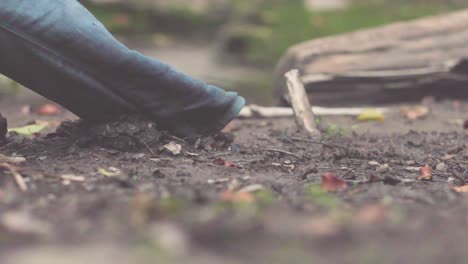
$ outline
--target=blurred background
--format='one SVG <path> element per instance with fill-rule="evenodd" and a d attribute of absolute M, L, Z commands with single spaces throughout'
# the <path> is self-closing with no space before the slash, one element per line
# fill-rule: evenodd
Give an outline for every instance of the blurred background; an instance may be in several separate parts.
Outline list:
<path fill-rule="evenodd" d="M 143 53 L 171 64 L 176 68 L 189 74 L 228 89 L 237 90 L 252 103 L 268 105 L 272 103 L 271 86 L 273 70 L 279 59 L 290 46 L 307 40 L 350 31 L 457 10 L 468 6 L 468 1 L 458 0 L 189 0 L 82 0 L 81 2 L 86 6 L 126 45 Z M 22 88 L 10 80 L 2 77 L 0 84 L 3 96 L 21 94 Z"/>

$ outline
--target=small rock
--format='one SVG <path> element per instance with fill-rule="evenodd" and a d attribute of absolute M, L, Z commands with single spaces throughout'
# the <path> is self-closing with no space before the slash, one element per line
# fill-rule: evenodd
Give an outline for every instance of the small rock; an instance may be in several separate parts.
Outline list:
<path fill-rule="evenodd" d="M 441 171 L 447 171 L 447 166 L 446 164 L 442 162 L 443 163 L 439 163 L 436 167 L 436 170 Z"/>
<path fill-rule="evenodd" d="M 368 164 L 372 166 L 380 166 L 380 163 L 376 161 L 369 161 Z"/>
<path fill-rule="evenodd" d="M 388 164 L 385 164 L 381 165 L 376 169 L 378 173 L 384 173 L 390 170 L 390 166 Z"/>
<path fill-rule="evenodd" d="M 174 142 L 171 142 L 163 146 L 163 148 L 171 153 L 171 154 L 176 155 L 180 155 L 182 150 L 182 146 L 181 145 Z"/>

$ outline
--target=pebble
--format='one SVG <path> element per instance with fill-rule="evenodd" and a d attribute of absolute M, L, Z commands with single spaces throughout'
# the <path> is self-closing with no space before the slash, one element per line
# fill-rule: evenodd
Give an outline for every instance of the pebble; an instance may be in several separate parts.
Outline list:
<path fill-rule="evenodd" d="M 390 170 L 390 166 L 387 164 L 383 164 L 385 165 L 380 165 L 377 169 L 376 168 L 377 172 L 382 173 L 384 173 Z"/>
<path fill-rule="evenodd" d="M 442 162 L 443 163 L 439 163 L 436 167 L 436 170 L 441 171 L 447 171 L 447 166 L 446 164 Z"/>

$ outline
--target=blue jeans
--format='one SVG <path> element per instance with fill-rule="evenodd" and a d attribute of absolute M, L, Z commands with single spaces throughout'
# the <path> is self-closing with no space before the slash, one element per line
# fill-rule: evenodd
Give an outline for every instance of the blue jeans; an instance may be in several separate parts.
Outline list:
<path fill-rule="evenodd" d="M 0 0 L 0 72 L 42 95 L 62 105 L 84 119 L 96 121 L 106 121 L 122 115 L 136 113 L 148 116 L 164 127 L 182 136 L 188 136 L 213 133 L 220 130 L 239 113 L 245 102 L 243 98 L 232 92 L 226 92 L 219 88 L 191 78 L 163 63 L 129 49 L 115 39 L 95 17 L 76 0 Z"/>

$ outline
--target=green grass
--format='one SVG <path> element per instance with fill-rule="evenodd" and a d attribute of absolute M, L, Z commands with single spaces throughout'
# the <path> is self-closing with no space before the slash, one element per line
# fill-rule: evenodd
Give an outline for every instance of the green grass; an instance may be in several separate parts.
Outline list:
<path fill-rule="evenodd" d="M 276 63 L 288 47 L 301 42 L 312 39 L 386 24 L 398 21 L 403 21 L 444 12 L 449 11 L 450 7 L 434 4 L 427 5 L 406 3 L 400 4 L 387 4 L 378 2 L 367 4 L 362 3 L 354 5 L 347 9 L 335 11 L 319 12 L 309 12 L 303 8 L 300 2 L 292 0 L 271 5 L 264 9 L 260 15 L 265 22 L 270 31 L 270 34 L 257 36 L 253 35 L 249 37 L 249 48 L 246 55 L 249 60 L 256 63 L 271 64 Z"/>

